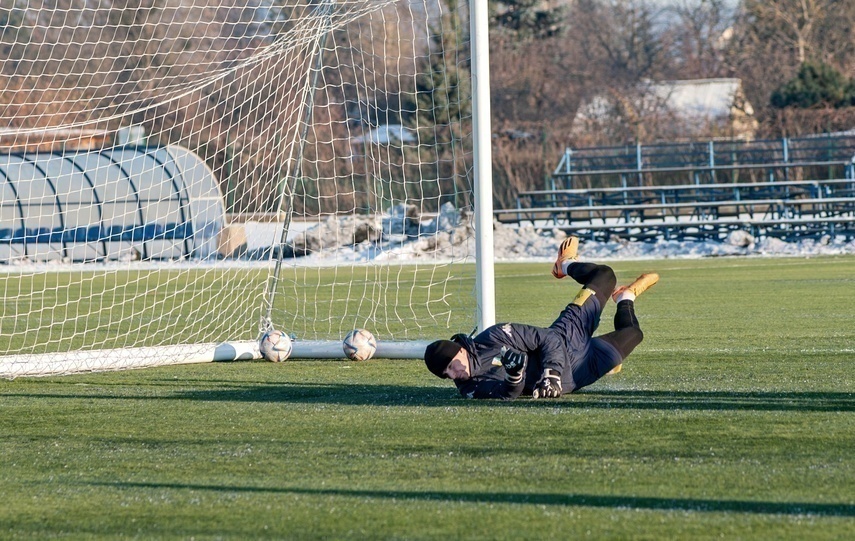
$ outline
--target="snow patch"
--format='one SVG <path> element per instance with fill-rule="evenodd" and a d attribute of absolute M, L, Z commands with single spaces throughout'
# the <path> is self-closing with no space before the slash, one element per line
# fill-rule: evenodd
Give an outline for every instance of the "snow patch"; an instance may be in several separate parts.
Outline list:
<path fill-rule="evenodd" d="M 291 265 L 334 265 L 343 263 L 444 261 L 474 260 L 475 242 L 470 214 L 456 210 L 450 203 L 446 203 L 437 215 L 424 219 L 415 205 L 396 205 L 380 216 L 332 217 L 290 234 L 285 252 Z M 615 237 L 607 242 L 583 240 L 582 258 L 588 260 L 621 260 L 739 256 L 805 256 L 855 254 L 855 240 L 826 235 L 819 239 L 807 239 L 789 243 L 776 238 L 757 239 L 746 231 L 733 231 L 723 242 L 705 241 L 683 241 L 660 239 L 653 242 L 632 242 Z M 530 225 L 515 226 L 494 222 L 494 256 L 497 261 L 548 261 L 554 259 L 557 245 L 567 236 L 563 230 L 545 224 L 538 227 Z"/>

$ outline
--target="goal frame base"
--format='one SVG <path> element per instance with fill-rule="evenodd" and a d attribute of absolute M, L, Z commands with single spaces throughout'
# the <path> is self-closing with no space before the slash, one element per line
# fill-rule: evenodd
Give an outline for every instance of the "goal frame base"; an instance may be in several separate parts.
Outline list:
<path fill-rule="evenodd" d="M 23 354 L 0 357 L 0 378 L 9 379 L 20 377 L 41 377 L 124 370 L 201 363 L 261 360 L 258 341 L 235 341 L 210 344 L 184 345 L 110 349 L 28 355 Z M 348 360 L 343 351 L 341 341 L 329 340 L 295 340 L 290 360 L 333 359 Z M 429 341 L 383 341 L 378 343 L 374 359 L 421 359 Z"/>

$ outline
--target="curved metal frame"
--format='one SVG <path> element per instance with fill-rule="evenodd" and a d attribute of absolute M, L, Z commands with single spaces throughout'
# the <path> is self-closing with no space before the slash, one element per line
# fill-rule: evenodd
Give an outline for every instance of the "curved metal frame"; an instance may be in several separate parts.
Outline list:
<path fill-rule="evenodd" d="M 129 184 L 135 209 L 139 226 L 133 225 L 132 232 L 138 227 L 147 228 L 145 208 L 149 201 L 142 199 L 140 192 L 142 185 L 139 179 L 132 175 L 126 163 L 115 155 L 117 151 L 132 150 L 142 159 L 150 159 L 156 167 L 160 168 L 171 186 L 171 196 L 178 204 L 178 217 L 183 233 L 181 239 L 181 258 L 191 257 L 196 249 L 196 244 L 186 231 L 188 226 L 192 232 L 198 217 L 193 215 L 192 196 L 187 182 L 188 176 L 177 159 L 175 151 L 170 146 L 160 147 L 140 147 L 103 149 L 89 153 L 103 158 L 106 162 L 105 167 L 115 167 L 121 178 Z M 98 260 L 110 257 L 107 243 L 112 241 L 105 234 L 104 205 L 110 202 L 102 200 L 96 189 L 96 184 L 91 174 L 78 159 L 82 152 L 70 153 L 54 152 L 49 154 L 58 158 L 60 164 L 68 163 L 76 174 L 81 174 L 85 183 L 92 192 L 92 203 L 97 209 L 97 225 L 100 232 L 97 239 L 91 239 L 88 235 L 85 243 L 94 245 Z M 20 163 L 32 166 L 53 192 L 54 208 L 58 211 L 60 228 L 64 231 L 67 226 L 66 213 L 68 206 L 57 191 L 56 179 L 50 176 L 44 163 L 33 153 L 12 153 Z M 14 196 L 18 214 L 15 218 L 24 234 L 21 254 L 28 258 L 34 250 L 26 238 L 27 224 L 27 213 L 15 180 L 11 179 L 5 167 L 0 166 L 0 178 L 8 184 Z M 192 162 L 192 167 L 203 166 L 205 176 L 211 179 L 211 186 L 222 199 L 222 194 L 212 170 L 197 155 L 183 148 L 187 155 L 185 159 Z M 148 241 L 156 239 L 147 239 L 143 233 L 141 257 L 148 259 L 152 256 Z M 60 240 L 62 257 L 71 257 L 68 239 L 63 235 Z M 225 225 L 225 206 L 221 203 L 222 221 Z M 16 229 L 13 228 L 10 243 L 14 244 Z M 166 155 L 157 155 L 162 150 Z"/>

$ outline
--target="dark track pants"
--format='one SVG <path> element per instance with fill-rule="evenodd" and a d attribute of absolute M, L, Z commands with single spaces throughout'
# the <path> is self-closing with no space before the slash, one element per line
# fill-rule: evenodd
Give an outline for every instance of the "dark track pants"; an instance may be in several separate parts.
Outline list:
<path fill-rule="evenodd" d="M 592 383 L 620 364 L 643 341 L 643 335 L 634 311 L 634 303 L 630 301 L 623 301 L 618 304 L 614 319 L 614 331 L 592 338 L 603 310 L 616 285 L 616 277 L 613 270 L 605 265 L 575 262 L 568 266 L 567 274 L 577 282 L 583 285 L 583 289 L 573 302 L 568 305 L 551 327 L 561 332 L 566 336 L 568 347 L 581 353 L 579 364 L 573 368 L 575 388 L 580 388 Z"/>

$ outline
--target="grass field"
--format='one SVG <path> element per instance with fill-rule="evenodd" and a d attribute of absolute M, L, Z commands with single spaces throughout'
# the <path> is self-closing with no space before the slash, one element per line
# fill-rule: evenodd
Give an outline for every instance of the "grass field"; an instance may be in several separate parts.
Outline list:
<path fill-rule="evenodd" d="M 855 257 L 837 258 L 627 262 L 613 265 L 624 283 L 646 269 L 659 271 L 663 281 L 636 303 L 646 339 L 618 374 L 558 401 L 472 402 L 459 399 L 451 383 L 431 377 L 417 361 L 224 363 L 59 378 L 0 380 L 0 539 L 106 538 L 265 539 L 849 539 L 855 536 Z M 547 265 L 509 264 L 497 266 L 498 319 L 547 325 L 577 290 L 571 283 L 550 278 Z M 609 330 L 614 307 L 609 306 L 600 329 Z M 438 337 L 469 329 L 435 329 Z"/>
<path fill-rule="evenodd" d="M 13 354 L 24 351 L 37 354 L 69 351 L 186 344 L 191 335 L 197 344 L 227 340 L 248 341 L 258 339 L 260 318 L 267 313 L 268 299 L 264 294 L 272 269 L 262 265 L 252 268 L 169 266 L 128 270 L 110 270 L 97 266 L 64 267 L 55 272 L 16 272 L 14 267 L 0 270 L 0 290 L 4 294 L 0 311 L 0 354 Z M 395 336 L 398 340 L 433 337 L 438 323 L 471 329 L 474 324 L 473 296 L 474 266 L 423 264 L 309 268 L 300 266 L 284 268 L 280 274 L 270 320 L 304 340 L 327 339 L 369 322 L 377 336 Z"/>

